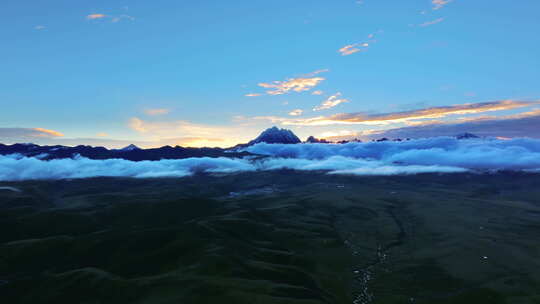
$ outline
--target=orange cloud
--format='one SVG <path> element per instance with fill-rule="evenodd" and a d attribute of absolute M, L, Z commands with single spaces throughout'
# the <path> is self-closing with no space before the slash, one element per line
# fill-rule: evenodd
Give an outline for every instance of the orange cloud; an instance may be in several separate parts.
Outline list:
<path fill-rule="evenodd" d="M 340 99 L 341 93 L 339 92 L 334 95 L 331 96 L 320 105 L 314 108 L 313 111 L 318 111 L 323 110 L 330 109 L 342 103 L 349 102 L 349 100 L 341 98 Z"/>
<path fill-rule="evenodd" d="M 375 38 L 375 34 L 369 34 L 368 37 L 368 41 L 364 42 L 347 45 L 339 49 L 338 52 L 343 56 L 347 56 L 359 52 L 367 51 L 370 45 L 377 42 L 377 41 L 373 39 Z M 381 30 L 376 33 L 382 33 L 382 31 Z"/>
<path fill-rule="evenodd" d="M 372 115 L 367 115 L 363 113 L 346 113 L 329 116 L 321 116 L 312 118 L 292 120 L 287 120 L 282 123 L 286 125 L 305 125 L 318 126 L 344 124 L 385 125 L 396 123 L 405 123 L 410 121 L 426 119 L 433 119 L 440 118 L 452 115 L 460 115 L 481 113 L 514 109 L 526 107 L 540 103 L 538 102 L 529 102 L 521 101 L 505 100 L 501 101 L 479 103 L 465 104 L 452 106 L 436 107 L 411 111 Z"/>
<path fill-rule="evenodd" d="M 259 93 L 250 93 L 245 95 L 247 97 L 255 97 L 263 95 Z"/>
<path fill-rule="evenodd" d="M 302 115 L 303 111 L 304 110 L 298 109 L 296 109 L 294 110 L 289 113 L 289 115 L 294 116 L 298 116 Z"/>
<path fill-rule="evenodd" d="M 322 77 L 314 77 L 315 75 L 329 71 L 327 70 L 320 70 L 307 74 L 306 76 L 297 78 L 291 78 L 284 81 L 274 81 L 271 83 L 259 83 L 258 85 L 264 88 L 270 89 L 266 93 L 270 95 L 280 95 L 288 93 L 292 91 L 297 92 L 301 92 L 310 90 L 320 84 L 320 83 L 326 79 Z"/>
<path fill-rule="evenodd" d="M 437 19 L 423 23 L 418 26 L 425 27 L 437 24 L 445 20 L 443 19 L 445 18 L 439 18 Z"/>
<path fill-rule="evenodd" d="M 252 134 L 251 130 L 247 130 L 243 127 L 213 126 L 211 125 L 197 124 L 191 122 L 179 120 L 165 121 L 147 121 L 134 117 L 129 120 L 128 126 L 133 130 L 139 133 L 142 138 L 148 142 L 169 143 L 176 143 L 188 146 L 203 146 L 230 147 L 240 142 L 246 142 L 256 135 L 257 129 Z"/>
<path fill-rule="evenodd" d="M 107 17 L 106 15 L 102 14 L 91 14 L 86 16 L 86 19 L 91 20 L 101 19 Z"/>
<path fill-rule="evenodd" d="M 317 90 L 313 92 L 312 91 L 312 95 L 322 95 L 323 93 L 323 91 L 321 90 Z"/>
<path fill-rule="evenodd" d="M 442 8 L 446 5 L 453 1 L 454 0 L 432 0 L 433 8 L 433 10 L 437 10 Z"/>
<path fill-rule="evenodd" d="M 367 49 L 369 46 L 369 44 L 367 43 L 355 43 L 357 44 L 353 44 L 345 46 L 339 49 L 338 52 L 341 53 L 342 56 L 346 56 L 351 55 L 355 53 L 367 50 Z"/>
<path fill-rule="evenodd" d="M 45 134 L 37 135 L 38 137 L 45 136 L 62 137 L 65 135 L 61 133 L 53 130 L 50 130 L 42 128 L 33 128 L 33 130 L 44 133 Z"/>

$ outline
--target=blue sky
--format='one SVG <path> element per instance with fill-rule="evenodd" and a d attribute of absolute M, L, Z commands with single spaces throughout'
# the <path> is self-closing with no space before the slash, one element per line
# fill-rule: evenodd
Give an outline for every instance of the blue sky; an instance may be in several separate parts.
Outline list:
<path fill-rule="evenodd" d="M 293 129 L 300 136 L 366 136 L 376 131 L 414 126 L 512 118 L 535 115 L 540 94 L 540 35 L 539 2 L 531 0 L 515 1 L 412 0 L 408 1 L 363 0 L 315 1 L 54 1 L 2 1 L 0 26 L 2 69 L 0 76 L 0 141 L 36 141 L 99 144 L 117 147 L 131 141 L 147 146 L 167 144 L 224 146 L 248 140 L 265 128 L 276 125 Z M 418 111 L 433 109 L 438 115 L 418 116 Z M 472 104 L 466 113 L 451 110 L 465 104 Z M 404 111 L 405 118 L 397 121 L 391 118 Z M 36 134 L 36 127 L 51 131 Z M 327 124 L 312 123 L 313 117 Z M 387 117 L 379 122 L 372 117 Z M 504 101 L 486 105 L 480 103 Z"/>

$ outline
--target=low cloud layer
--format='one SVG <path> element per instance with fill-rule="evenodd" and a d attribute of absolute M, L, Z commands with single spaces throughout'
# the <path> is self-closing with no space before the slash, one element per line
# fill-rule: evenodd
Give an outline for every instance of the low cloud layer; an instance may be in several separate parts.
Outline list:
<path fill-rule="evenodd" d="M 94 160 L 79 157 L 48 161 L 16 155 L 0 156 L 0 181 L 13 181 L 35 179 L 61 179 L 103 177 L 132 177 L 136 178 L 181 177 L 188 176 L 198 172 L 225 173 L 288 169 L 307 171 L 324 171 L 331 174 L 366 175 L 393 175 L 427 173 L 447 173 L 471 171 L 514 170 L 524 170 L 537 173 L 540 169 L 540 140 L 528 139 L 501 140 L 489 139 L 459 140 L 448 137 L 433 138 L 400 142 L 379 142 L 338 144 L 299 144 L 295 145 L 269 144 L 258 144 L 247 148 L 248 152 L 269 156 L 265 158 L 246 158 L 242 159 L 224 158 L 191 158 L 179 160 L 146 161 L 136 162 L 118 159 Z"/>
<path fill-rule="evenodd" d="M 0 180 L 6 181 L 11 180 L 52 179 L 66 179 L 100 177 L 127 177 L 144 178 L 167 177 L 181 177 L 188 176 L 196 172 L 217 172 L 226 173 L 255 170 L 248 160 L 222 158 L 191 158 L 179 160 L 144 161 L 136 162 L 119 159 L 95 160 L 79 157 L 71 159 L 61 159 L 46 161 L 36 158 L 22 157 L 18 155 L 10 155 L 8 156 L 0 156 Z"/>
<path fill-rule="evenodd" d="M 494 170 L 504 169 L 513 170 L 531 169 L 540 168 L 540 140 L 530 139 L 498 140 L 491 139 L 465 140 L 459 140 L 449 137 L 436 137 L 438 138 L 421 139 L 402 142 L 378 142 L 338 144 L 271 145 L 265 144 L 260 144 L 247 148 L 249 152 L 281 158 L 286 158 L 316 160 L 325 160 L 336 156 L 367 161 L 375 161 L 387 166 L 441 166 L 467 169 Z M 351 167 L 347 168 L 335 167 L 336 170 L 354 169 Z"/>

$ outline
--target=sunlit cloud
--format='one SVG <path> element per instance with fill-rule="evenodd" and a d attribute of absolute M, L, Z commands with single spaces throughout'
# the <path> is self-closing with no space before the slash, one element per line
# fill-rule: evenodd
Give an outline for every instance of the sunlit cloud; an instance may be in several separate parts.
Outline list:
<path fill-rule="evenodd" d="M 296 109 L 290 112 L 289 113 L 290 116 L 298 116 L 302 115 L 303 111 L 303 110 L 300 109 Z"/>
<path fill-rule="evenodd" d="M 286 94 L 292 91 L 300 93 L 301 92 L 308 91 L 319 85 L 319 84 L 326 79 L 322 77 L 314 77 L 321 73 L 327 72 L 329 70 L 319 70 L 297 78 L 291 78 L 284 81 L 274 81 L 270 83 L 259 83 L 258 85 L 269 90 L 265 92 L 270 95 L 281 95 Z"/>
<path fill-rule="evenodd" d="M 33 130 L 44 133 L 36 136 L 44 136 L 61 137 L 65 135 L 57 131 L 41 128 L 34 128 Z"/>
<path fill-rule="evenodd" d="M 134 21 L 135 19 L 135 18 L 129 15 L 124 14 L 117 16 L 113 16 L 111 20 L 111 21 L 115 23 L 124 20 Z"/>
<path fill-rule="evenodd" d="M 338 52 L 341 53 L 342 56 L 346 56 L 351 55 L 355 53 L 365 51 L 369 47 L 369 43 L 357 43 L 355 44 L 347 45 L 339 49 Z"/>
<path fill-rule="evenodd" d="M 259 93 L 250 93 L 245 95 L 247 97 L 257 97 L 263 95 Z"/>
<path fill-rule="evenodd" d="M 96 136 L 99 137 L 108 137 L 109 135 L 110 134 L 103 132 L 99 132 L 101 133 L 97 133 Z"/>
<path fill-rule="evenodd" d="M 20 142 L 18 143 L 27 142 L 31 142 L 38 141 L 44 139 L 49 139 L 60 138 L 65 135 L 60 132 L 56 131 L 42 128 L 0 128 L 0 142 L 4 143 L 11 142 Z"/>
<path fill-rule="evenodd" d="M 342 103 L 349 102 L 349 100 L 340 97 L 342 94 L 339 92 L 334 95 L 331 96 L 320 105 L 314 108 L 313 111 L 319 111 L 323 110 L 330 109 L 337 106 Z"/>
<path fill-rule="evenodd" d="M 152 116 L 164 115 L 170 113 L 170 109 L 162 108 L 157 108 L 155 109 L 147 109 L 143 112 L 146 114 Z"/>
<path fill-rule="evenodd" d="M 317 137 L 326 139 L 331 138 L 336 138 L 346 136 L 355 136 L 359 133 L 354 131 L 348 130 L 341 130 L 337 131 L 327 131 L 322 133 Z"/>
<path fill-rule="evenodd" d="M 315 90 L 317 91 L 313 91 L 312 94 L 313 95 L 322 95 L 324 92 L 321 90 Z"/>
<path fill-rule="evenodd" d="M 432 0 L 433 10 L 437 10 L 442 8 L 453 1 L 454 0 Z"/>
<path fill-rule="evenodd" d="M 439 18 L 437 19 L 419 24 L 420 27 L 425 27 L 437 24 L 445 20 L 443 19 L 445 18 Z"/>
<path fill-rule="evenodd" d="M 86 16 L 86 19 L 90 20 L 94 20 L 106 18 L 108 16 L 104 14 L 95 13 L 97 14 L 91 14 Z"/>
<path fill-rule="evenodd" d="M 110 20 L 110 22 L 116 23 L 121 21 L 124 20 L 134 21 L 135 17 L 126 14 L 116 15 L 109 15 L 97 13 L 95 14 L 91 14 L 86 16 L 87 21 L 88 20 L 93 20 L 106 19 Z"/>
<path fill-rule="evenodd" d="M 281 122 L 285 125 L 321 126 L 336 125 L 378 125 L 382 126 L 399 123 L 406 123 L 412 121 L 441 118 L 453 115 L 459 115 L 474 114 L 515 109 L 527 107 L 540 103 L 538 102 L 532 102 L 508 100 L 501 101 L 478 103 L 473 103 L 450 106 L 436 107 L 409 111 L 380 114 L 350 113 L 346 113 L 302 119 L 285 119 Z M 275 117 L 273 121 L 278 121 Z"/>
<path fill-rule="evenodd" d="M 210 125 L 198 124 L 187 121 L 178 120 L 168 121 L 147 121 L 134 116 L 129 121 L 128 126 L 133 130 L 140 134 L 144 141 L 158 143 L 162 145 L 166 144 L 171 145 L 191 146 L 196 147 L 204 146 L 229 147 L 241 142 L 246 142 L 256 135 L 257 130 L 251 132 L 242 127 L 214 126 Z"/>
<path fill-rule="evenodd" d="M 368 35 L 368 41 L 351 44 L 345 46 L 339 49 L 338 51 L 342 56 L 346 56 L 361 52 L 367 51 L 371 44 L 372 44 L 376 42 L 374 33 Z M 377 32 L 381 34 L 382 31 Z"/>
<path fill-rule="evenodd" d="M 538 131 L 540 128 L 540 109 L 519 114 L 496 117 L 488 117 L 466 118 L 453 121 L 419 125 L 375 131 L 365 138 L 378 138 L 382 137 L 393 138 L 424 138 L 436 136 L 453 136 L 467 132 L 480 136 L 502 138 L 506 139 L 520 137 L 527 137 L 540 138 Z"/>

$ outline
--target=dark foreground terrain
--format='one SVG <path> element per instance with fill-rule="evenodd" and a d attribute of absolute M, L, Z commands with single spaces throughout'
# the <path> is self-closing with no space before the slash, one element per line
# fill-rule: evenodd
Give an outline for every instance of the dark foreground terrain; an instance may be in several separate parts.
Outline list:
<path fill-rule="evenodd" d="M 115 303 L 250 303 L 314 304 L 319 303 L 476 303 L 540 303 L 540 176 L 522 173 L 427 175 L 392 177 L 351 177 L 286 171 L 223 175 L 202 175 L 179 179 L 132 179 L 106 178 L 77 180 L 0 183 L 0 303 Z"/>

